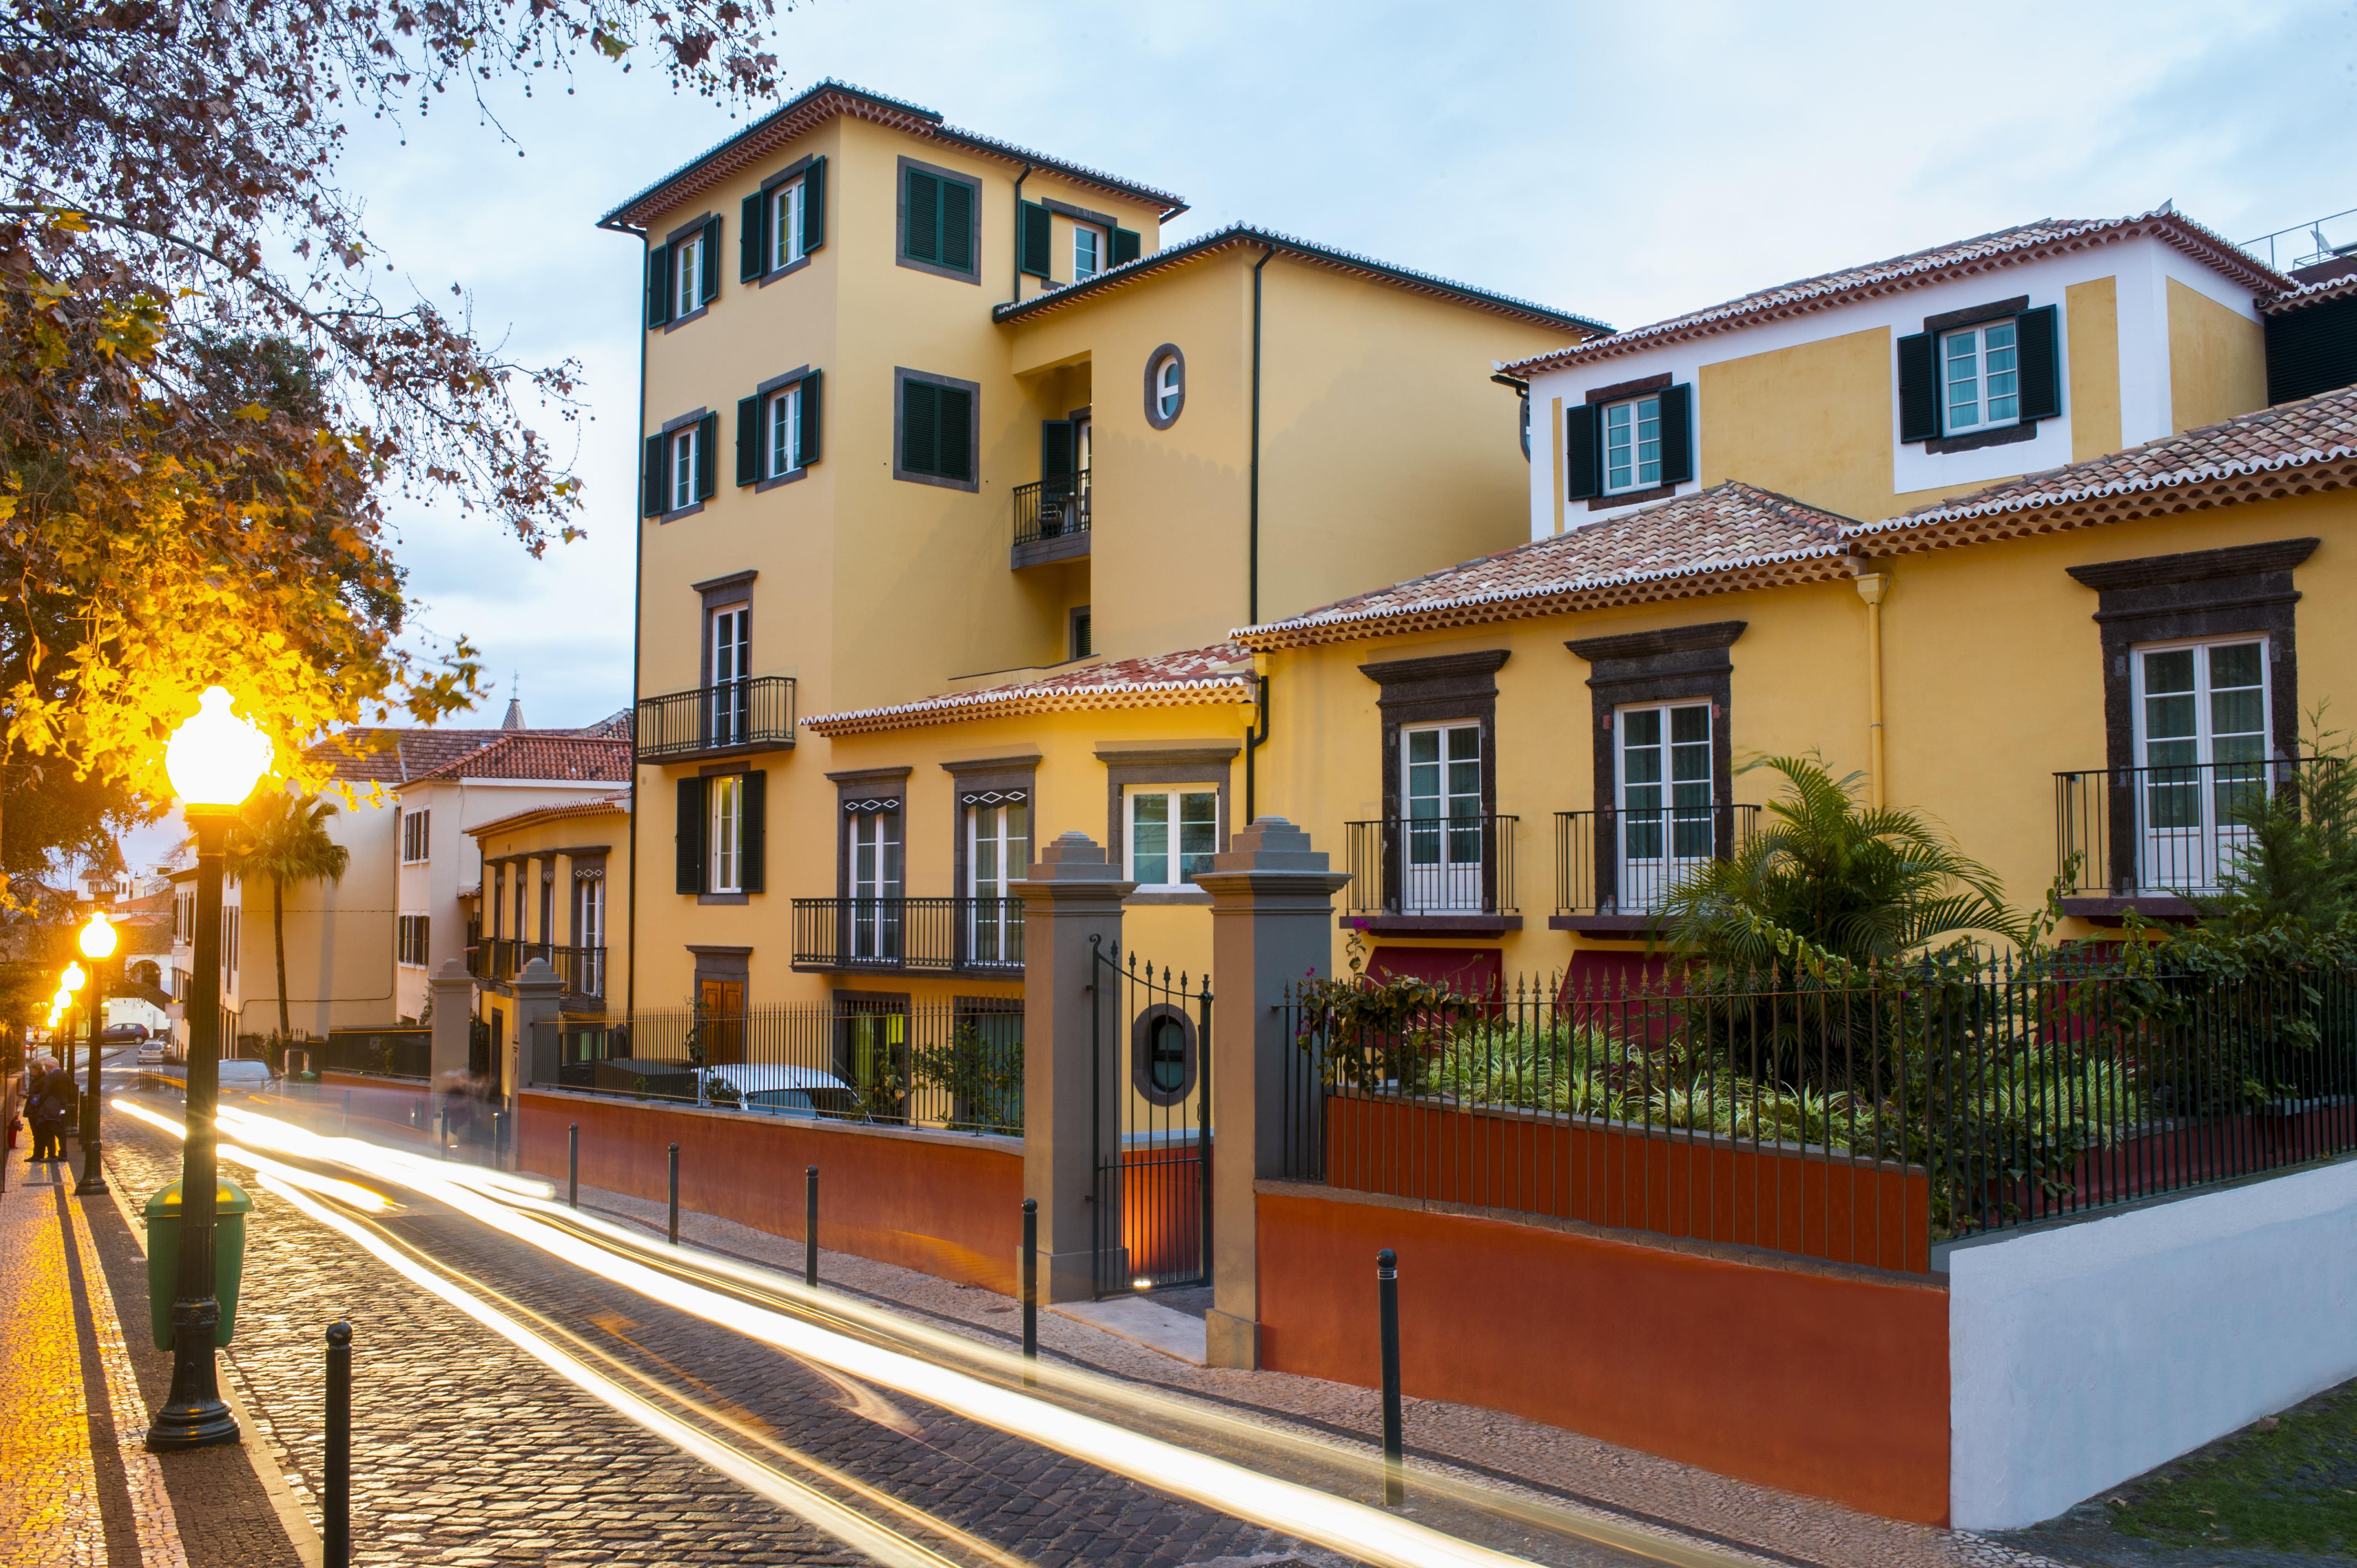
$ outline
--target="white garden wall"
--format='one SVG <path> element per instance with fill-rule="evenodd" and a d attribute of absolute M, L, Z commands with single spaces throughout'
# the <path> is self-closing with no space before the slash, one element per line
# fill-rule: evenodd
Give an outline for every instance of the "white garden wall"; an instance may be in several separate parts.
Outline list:
<path fill-rule="evenodd" d="M 1951 1520 L 1958 1529 L 2009 1529 L 2033 1524 L 2183 1453 L 2357 1374 L 2357 1160 L 2047 1230 L 1959 1247 L 1950 1254 Z"/>

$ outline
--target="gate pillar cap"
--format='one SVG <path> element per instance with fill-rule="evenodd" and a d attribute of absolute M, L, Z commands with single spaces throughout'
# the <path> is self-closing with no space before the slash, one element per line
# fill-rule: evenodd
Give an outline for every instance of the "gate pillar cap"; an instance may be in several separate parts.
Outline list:
<path fill-rule="evenodd" d="M 1039 859 L 1028 867 L 1028 882 L 1064 882 L 1078 881 L 1115 882 L 1121 880 L 1121 868 L 1112 863 L 1104 848 L 1079 831 L 1071 831 L 1041 847 Z"/>
<path fill-rule="evenodd" d="M 1287 872 L 1329 874 L 1330 860 L 1325 853 L 1312 850 L 1309 833 L 1281 817 L 1265 814 L 1231 836 L 1229 849 L 1211 857 L 1213 872 Z"/>

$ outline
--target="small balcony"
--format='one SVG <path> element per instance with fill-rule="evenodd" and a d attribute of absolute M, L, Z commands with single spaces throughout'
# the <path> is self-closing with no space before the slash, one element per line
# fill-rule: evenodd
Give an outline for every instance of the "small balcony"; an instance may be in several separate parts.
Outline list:
<path fill-rule="evenodd" d="M 564 999 L 601 1003 L 605 995 L 607 950 L 604 947 L 557 944 L 505 938 L 480 939 L 468 951 L 468 969 L 479 982 L 496 985 L 511 985 L 534 958 L 545 961 L 557 974 Z"/>
<path fill-rule="evenodd" d="M 974 897 L 834 897 L 793 899 L 795 970 L 845 972 L 958 973 L 1020 979 L 1023 972 L 1023 904 L 1019 898 Z"/>
<path fill-rule="evenodd" d="M 1052 477 L 1014 489 L 1015 512 L 1010 569 L 1021 569 L 1090 554 L 1092 499 L 1089 469 L 1083 468 L 1072 475 Z"/>
<path fill-rule="evenodd" d="M 2271 797 L 2298 792 L 2324 768 L 2341 767 L 2339 758 L 2313 756 L 2123 768 L 2097 768 L 2055 774 L 2058 865 L 2064 913 L 2105 921 L 2131 911 L 2147 918 L 2183 919 L 2197 916 L 2196 899 L 2215 895 L 2253 838 L 2246 814 Z"/>
<path fill-rule="evenodd" d="M 1728 804 L 1568 811 L 1555 813 L 1556 908 L 1549 927 L 1595 937 L 1626 937 L 1650 933 L 1672 889 L 1708 863 L 1732 856 L 1757 831 L 1759 806 Z"/>
<path fill-rule="evenodd" d="M 1375 934 L 1491 935 L 1522 927 L 1514 895 L 1512 842 L 1518 817 L 1488 815 L 1443 818 L 1382 819 L 1347 823 L 1351 883 L 1345 893 L 1344 924 Z"/>
<path fill-rule="evenodd" d="M 770 676 L 719 683 L 640 700 L 636 708 L 635 755 L 639 760 L 681 761 L 788 748 L 795 745 L 796 682 L 791 677 Z"/>

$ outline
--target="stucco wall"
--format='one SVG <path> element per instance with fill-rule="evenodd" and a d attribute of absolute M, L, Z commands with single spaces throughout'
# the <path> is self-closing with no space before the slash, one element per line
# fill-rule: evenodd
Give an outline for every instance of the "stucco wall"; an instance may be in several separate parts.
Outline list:
<path fill-rule="evenodd" d="M 2357 1374 L 2357 1160 L 1954 1251 L 1950 1258 L 1953 1522 L 1963 1529 L 2025 1527 L 2238 1427 Z"/>

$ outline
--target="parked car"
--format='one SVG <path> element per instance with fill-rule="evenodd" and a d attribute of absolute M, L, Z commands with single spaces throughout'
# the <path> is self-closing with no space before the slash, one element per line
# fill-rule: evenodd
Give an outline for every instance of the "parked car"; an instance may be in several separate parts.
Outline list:
<path fill-rule="evenodd" d="M 137 1046 L 136 1063 L 141 1067 L 164 1064 L 168 1058 L 167 1043 L 160 1037 L 150 1037 L 141 1041 Z"/>
<path fill-rule="evenodd" d="M 147 1040 L 149 1033 L 145 1026 L 135 1022 L 108 1026 L 100 1035 L 103 1045 L 136 1044 Z"/>
<path fill-rule="evenodd" d="M 733 1064 L 702 1069 L 702 1096 L 706 1103 L 736 1103 L 743 1109 L 769 1114 L 806 1117 L 849 1115 L 856 1108 L 856 1098 L 851 1087 L 836 1076 L 818 1069 L 768 1064 Z"/>
<path fill-rule="evenodd" d="M 233 1095 L 249 1096 L 268 1091 L 274 1079 L 268 1063 L 263 1059 L 240 1058 L 221 1060 L 218 1065 L 219 1093 L 224 1097 Z"/>

